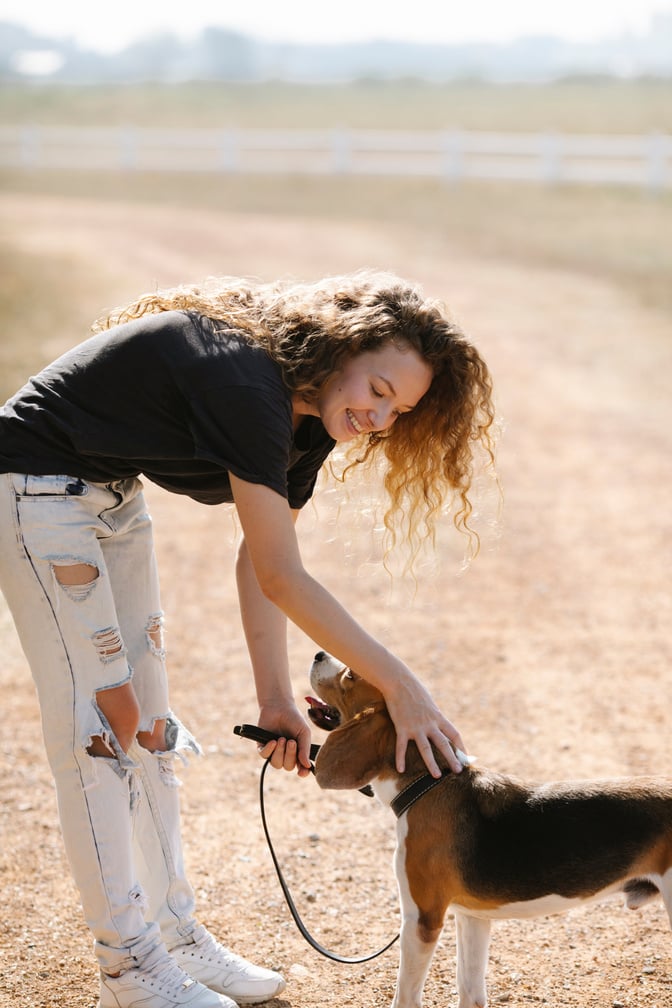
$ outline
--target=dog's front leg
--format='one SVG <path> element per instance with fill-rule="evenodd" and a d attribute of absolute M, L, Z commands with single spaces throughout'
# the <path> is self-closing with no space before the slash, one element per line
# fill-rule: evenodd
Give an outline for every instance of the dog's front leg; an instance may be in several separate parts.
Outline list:
<path fill-rule="evenodd" d="M 485 982 L 491 922 L 486 918 L 477 918 L 456 910 L 455 914 L 457 955 L 457 980 L 459 999 L 458 1008 L 485 1008 L 487 1003 L 486 980 Z"/>
<path fill-rule="evenodd" d="M 397 986 L 391 1008 L 421 1008 L 422 1004 L 424 985 L 438 937 L 441 932 L 441 927 L 430 935 L 419 923 L 417 909 L 414 905 L 411 914 L 405 914 L 401 929 L 401 947 Z"/>
<path fill-rule="evenodd" d="M 660 891 L 668 916 L 671 926 L 672 924 L 672 868 L 666 871 L 663 875 L 659 887 Z"/>
<path fill-rule="evenodd" d="M 433 913 L 426 908 L 422 914 L 411 893 L 406 867 L 406 856 L 405 827 L 402 827 L 398 836 L 398 843 L 395 855 L 395 870 L 399 891 L 402 921 L 400 936 L 400 959 L 396 989 L 391 1008 L 421 1008 L 425 981 L 436 944 L 442 929 L 445 907 L 435 907 Z"/>

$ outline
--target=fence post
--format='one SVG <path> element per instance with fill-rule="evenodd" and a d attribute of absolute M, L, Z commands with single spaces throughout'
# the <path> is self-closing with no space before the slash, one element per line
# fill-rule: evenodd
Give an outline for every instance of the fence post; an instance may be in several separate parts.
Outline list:
<path fill-rule="evenodd" d="M 238 131 L 232 128 L 222 130 L 219 162 L 221 170 L 226 173 L 236 173 L 239 169 L 239 152 Z"/>
<path fill-rule="evenodd" d="M 667 170 L 667 161 L 669 137 L 661 132 L 649 134 L 647 146 L 648 151 L 647 160 L 647 173 L 649 190 L 657 193 L 662 191 L 666 182 Z"/>
<path fill-rule="evenodd" d="M 119 140 L 119 148 L 120 166 L 122 170 L 133 171 L 137 169 L 138 160 L 137 153 L 138 144 L 137 137 L 137 130 L 132 127 L 121 128 Z"/>
<path fill-rule="evenodd" d="M 562 174 L 561 163 L 561 137 L 555 133 L 547 132 L 540 135 L 540 147 L 541 171 L 542 181 L 548 185 L 557 184 L 561 179 Z"/>
<path fill-rule="evenodd" d="M 33 170 L 37 168 L 41 159 L 42 149 L 42 134 L 39 127 L 32 125 L 28 125 L 20 128 L 19 143 L 19 157 L 21 166 L 29 170 Z"/>
<path fill-rule="evenodd" d="M 465 175 L 464 156 L 464 138 L 461 130 L 453 130 L 442 133 L 440 146 L 441 160 L 441 174 L 446 181 L 453 182 L 459 182 Z"/>
<path fill-rule="evenodd" d="M 341 128 L 332 129 L 331 136 L 331 169 L 334 174 L 348 174 L 352 168 L 352 144 L 349 130 Z"/>

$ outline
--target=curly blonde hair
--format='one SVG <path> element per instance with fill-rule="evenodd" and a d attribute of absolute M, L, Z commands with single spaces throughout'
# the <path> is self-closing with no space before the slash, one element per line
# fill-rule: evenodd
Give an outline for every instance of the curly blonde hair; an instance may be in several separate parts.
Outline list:
<path fill-rule="evenodd" d="M 472 510 L 470 495 L 477 453 L 494 469 L 494 412 L 491 377 L 487 365 L 438 301 L 425 298 L 419 288 L 390 273 L 365 270 L 308 283 L 285 281 L 266 283 L 231 277 L 211 278 L 199 285 L 189 285 L 145 295 L 131 305 L 116 310 L 94 324 L 94 332 L 148 314 L 177 309 L 193 311 L 243 331 L 250 340 L 260 343 L 280 366 L 288 389 L 308 402 L 315 402 L 324 383 L 353 355 L 378 349 L 391 341 L 403 348 L 412 347 L 429 364 L 434 375 L 429 389 L 412 411 L 401 415 L 388 430 L 369 434 L 362 449 L 361 440 L 351 449 L 341 479 L 356 466 L 383 468 L 383 483 L 389 499 L 383 520 L 393 548 L 401 534 L 414 555 L 427 538 L 433 540 L 437 517 L 447 506 L 452 510 L 454 525 L 469 537 L 473 554 L 478 550 L 478 536 L 468 523 Z"/>

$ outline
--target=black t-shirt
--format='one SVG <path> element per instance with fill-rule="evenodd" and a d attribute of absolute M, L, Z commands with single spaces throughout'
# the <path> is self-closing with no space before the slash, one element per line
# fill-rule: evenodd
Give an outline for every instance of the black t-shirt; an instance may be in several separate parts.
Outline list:
<path fill-rule="evenodd" d="M 94 336 L 56 360 L 31 380 L 0 409 L 0 470 L 40 475 L 65 474 L 99 483 L 143 474 L 159 486 L 209 505 L 232 501 L 229 472 L 245 481 L 268 486 L 287 499 L 291 508 L 300 508 L 310 498 L 320 467 L 335 444 L 317 417 L 306 417 L 294 436 L 291 397 L 278 366 L 264 349 L 233 329 L 192 312 L 172 311 L 139 318 Z"/>

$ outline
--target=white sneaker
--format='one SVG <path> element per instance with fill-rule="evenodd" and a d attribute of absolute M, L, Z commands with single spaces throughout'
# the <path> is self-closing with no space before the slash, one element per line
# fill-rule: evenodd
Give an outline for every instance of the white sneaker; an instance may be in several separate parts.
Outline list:
<path fill-rule="evenodd" d="M 164 947 L 160 947 L 138 966 L 126 971 L 116 978 L 101 974 L 101 991 L 99 1008 L 236 1008 L 235 1002 L 209 989 L 182 970 Z"/>
<path fill-rule="evenodd" d="M 269 1000 L 282 992 L 286 985 L 284 978 L 278 973 L 255 965 L 225 948 L 200 924 L 192 934 L 190 942 L 171 948 L 170 953 L 182 969 L 192 977 L 212 990 L 231 998 L 240 1005 L 256 1004 Z"/>

